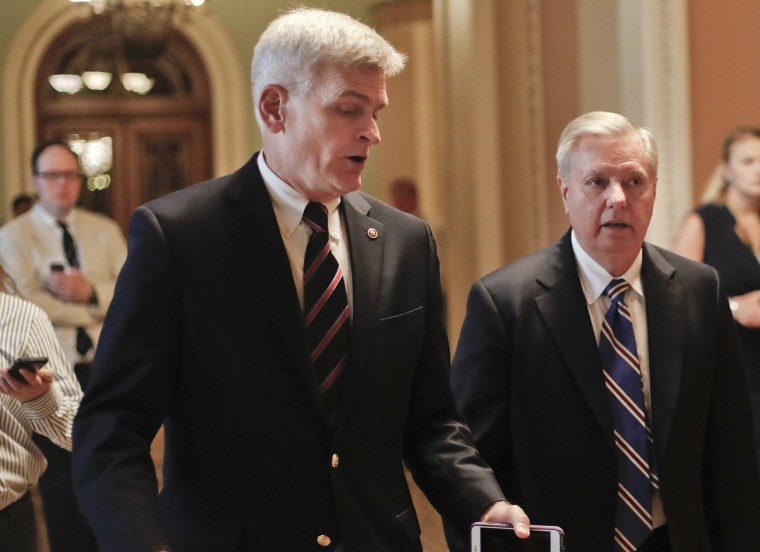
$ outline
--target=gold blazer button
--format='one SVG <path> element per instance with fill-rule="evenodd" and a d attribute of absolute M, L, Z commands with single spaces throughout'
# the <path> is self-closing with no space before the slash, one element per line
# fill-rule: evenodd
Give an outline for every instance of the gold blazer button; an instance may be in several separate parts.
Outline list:
<path fill-rule="evenodd" d="M 378 231 L 374 228 L 368 228 L 367 233 L 368 237 L 373 240 L 377 238 L 379 235 Z"/>
<path fill-rule="evenodd" d="M 329 536 L 325 535 L 319 535 L 317 538 L 317 543 L 321 546 L 326 547 L 330 545 L 332 541 L 331 540 Z"/>
<path fill-rule="evenodd" d="M 337 468 L 339 464 L 340 459 L 338 454 L 333 454 L 332 457 L 331 464 L 332 468 Z"/>

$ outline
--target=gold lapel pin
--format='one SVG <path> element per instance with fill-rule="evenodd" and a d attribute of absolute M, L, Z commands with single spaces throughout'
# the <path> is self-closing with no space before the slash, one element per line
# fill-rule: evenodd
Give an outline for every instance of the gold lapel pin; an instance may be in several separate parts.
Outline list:
<path fill-rule="evenodd" d="M 374 228 L 369 228 L 367 231 L 367 235 L 371 240 L 377 239 L 379 235 L 378 231 Z"/>

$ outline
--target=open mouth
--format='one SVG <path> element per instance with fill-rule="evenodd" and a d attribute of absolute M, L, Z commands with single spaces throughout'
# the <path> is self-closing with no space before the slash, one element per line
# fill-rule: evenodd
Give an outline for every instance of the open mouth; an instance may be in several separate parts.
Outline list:
<path fill-rule="evenodd" d="M 349 156 L 348 158 L 354 162 L 357 163 L 364 163 L 367 159 L 367 157 L 361 156 Z"/>

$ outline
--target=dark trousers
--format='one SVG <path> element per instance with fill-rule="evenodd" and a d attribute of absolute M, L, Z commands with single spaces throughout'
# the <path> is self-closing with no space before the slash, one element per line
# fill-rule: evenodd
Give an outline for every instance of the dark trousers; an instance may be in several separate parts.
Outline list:
<path fill-rule="evenodd" d="M 43 453 L 48 461 L 48 468 L 39 480 L 39 488 L 42 498 L 51 552 L 97 552 L 98 548 L 93 534 L 85 520 L 73 491 L 71 454 L 53 443 L 45 437 L 35 434 L 33 440 Z M 75 371 L 83 389 L 89 379 L 90 365 L 77 365 Z"/>
<path fill-rule="evenodd" d="M 5 552 L 38 552 L 38 535 L 34 508 L 30 494 L 26 493 L 22 498 L 0 511 L 0 548 Z"/>
<path fill-rule="evenodd" d="M 650 536 L 638 550 L 638 552 L 671 552 L 669 534 L 667 524 L 655 529 Z"/>

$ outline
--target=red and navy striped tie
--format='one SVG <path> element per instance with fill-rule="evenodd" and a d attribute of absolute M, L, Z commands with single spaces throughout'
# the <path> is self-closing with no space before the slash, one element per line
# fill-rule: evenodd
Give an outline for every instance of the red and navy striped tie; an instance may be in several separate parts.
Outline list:
<path fill-rule="evenodd" d="M 639 361 L 630 312 L 623 299 L 630 286 L 624 279 L 614 279 L 604 291 L 611 298 L 611 304 L 603 322 L 599 345 L 599 351 L 613 416 L 618 476 L 618 496 L 616 508 L 614 546 L 614 551 L 633 552 L 648 538 L 652 531 L 651 497 L 658 484 L 653 458 L 651 433 L 647 422 Z"/>
<path fill-rule="evenodd" d="M 304 266 L 304 306 L 306 333 L 311 352 L 311 357 L 330 426 L 334 426 L 339 402 L 341 376 L 348 362 L 350 339 L 349 310 L 345 284 L 341 269 L 331 250 L 328 229 L 327 207 L 321 204 L 310 202 L 304 212 L 303 221 L 314 230 L 306 247 Z"/>

